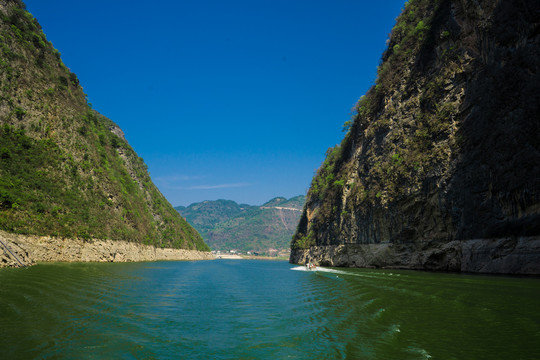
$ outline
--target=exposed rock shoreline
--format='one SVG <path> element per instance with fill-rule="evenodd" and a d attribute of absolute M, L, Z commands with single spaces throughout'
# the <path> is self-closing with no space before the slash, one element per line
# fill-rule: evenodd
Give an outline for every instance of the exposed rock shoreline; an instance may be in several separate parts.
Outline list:
<path fill-rule="evenodd" d="M 325 266 L 372 268 L 394 268 L 420 270 L 508 274 L 540 274 L 540 236 L 530 237 L 466 240 L 462 241 L 398 244 L 389 243 L 371 244 L 350 244 L 323 246 L 313 246 L 308 249 L 297 249 L 291 251 L 290 263 L 304 264 L 308 261 Z"/>
<path fill-rule="evenodd" d="M 169 260 L 210 260 L 216 258 L 211 253 L 192 250 L 161 248 L 125 241 L 71 239 L 47 236 L 23 235 L 8 233 L 0 230 L 0 267 L 12 267 L 33 265 L 37 262 L 127 262 Z M 9 249 L 5 248 L 4 243 Z"/>

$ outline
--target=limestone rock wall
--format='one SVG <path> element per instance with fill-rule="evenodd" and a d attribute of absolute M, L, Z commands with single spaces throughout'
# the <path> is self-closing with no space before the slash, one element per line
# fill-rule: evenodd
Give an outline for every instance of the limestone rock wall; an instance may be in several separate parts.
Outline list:
<path fill-rule="evenodd" d="M 463 241 L 437 242 L 426 242 L 421 245 L 384 243 L 374 244 L 352 244 L 321 246 L 314 246 L 307 249 L 301 249 L 293 250 L 291 254 L 291 262 L 301 264 L 310 262 L 322 266 L 374 268 L 394 268 L 420 270 L 512 274 L 540 274 L 540 237 L 522 237 L 518 238 L 476 239 Z"/>
<path fill-rule="evenodd" d="M 410 0 L 397 20 L 381 62 L 376 83 L 357 104 L 357 113 L 342 143 L 329 150 L 325 161 L 314 178 L 308 194 L 305 208 L 292 243 L 291 262 L 304 261 L 305 256 L 313 256 L 322 263 L 343 266 L 401 267 L 423 269 L 517 273 L 539 272 L 530 259 L 538 260 L 540 253 L 536 240 L 540 233 L 540 2 L 533 0 Z"/>
<path fill-rule="evenodd" d="M 0 267 L 11 266 L 31 265 L 37 262 L 125 262 L 171 260 L 210 260 L 215 258 L 211 253 L 192 250 L 161 248 L 124 241 L 98 240 L 85 241 L 80 239 L 71 239 L 45 236 L 19 235 L 0 231 Z"/>

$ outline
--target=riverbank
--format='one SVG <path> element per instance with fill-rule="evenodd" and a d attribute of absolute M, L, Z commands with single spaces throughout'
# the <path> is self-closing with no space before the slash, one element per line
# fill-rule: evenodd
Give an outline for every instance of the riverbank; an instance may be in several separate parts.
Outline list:
<path fill-rule="evenodd" d="M 235 254 L 218 254 L 214 256 L 216 256 L 216 259 L 243 259 L 243 257 Z"/>
<path fill-rule="evenodd" d="M 280 261 L 288 261 L 289 259 L 289 257 L 277 256 L 262 256 L 246 255 L 242 255 L 243 260 L 244 259 L 251 260 L 261 260 Z"/>
<path fill-rule="evenodd" d="M 489 239 L 480 239 L 444 242 L 432 242 L 400 244 L 387 243 L 373 244 L 348 244 L 324 246 L 313 246 L 308 249 L 293 249 L 289 262 L 297 264 L 304 264 L 309 261 L 321 266 L 371 268 L 387 268 L 438 271 L 505 274 L 540 275 L 540 236 L 528 237 Z"/>
<path fill-rule="evenodd" d="M 58 237 L 14 234 L 0 231 L 0 267 L 9 267 L 26 266 L 41 262 L 125 262 L 171 260 L 211 260 L 216 258 L 209 252 L 204 252 L 192 250 L 160 248 L 131 242 L 93 239 L 89 240 L 62 238 Z"/>

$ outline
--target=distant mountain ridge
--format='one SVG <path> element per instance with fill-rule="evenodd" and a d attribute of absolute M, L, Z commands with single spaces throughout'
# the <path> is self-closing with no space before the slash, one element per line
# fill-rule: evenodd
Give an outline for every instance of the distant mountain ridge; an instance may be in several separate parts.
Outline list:
<path fill-rule="evenodd" d="M 179 206 L 174 208 L 191 223 L 201 234 L 206 233 L 215 227 L 219 223 L 226 221 L 245 212 L 256 209 L 258 207 L 245 204 L 239 204 L 234 201 L 221 199 L 213 201 L 205 201 L 198 203 L 193 203 L 187 207 Z"/>
<path fill-rule="evenodd" d="M 292 198 L 276 197 L 260 206 L 255 206 L 244 204 L 239 204 L 231 200 L 224 200 L 206 201 L 192 204 L 187 207 L 179 206 L 175 208 L 191 225 L 197 229 L 207 244 L 214 250 L 228 251 L 237 250 L 244 252 L 255 252 L 267 255 L 272 255 L 289 250 L 291 238 L 295 231 L 305 202 L 305 196 L 297 196 Z"/>

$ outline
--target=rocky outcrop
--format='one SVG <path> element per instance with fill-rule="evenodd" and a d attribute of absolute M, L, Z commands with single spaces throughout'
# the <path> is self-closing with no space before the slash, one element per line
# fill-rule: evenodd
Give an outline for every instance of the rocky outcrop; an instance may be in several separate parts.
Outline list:
<path fill-rule="evenodd" d="M 393 268 L 422 270 L 464 272 L 513 274 L 540 274 L 540 237 L 522 237 L 518 238 L 479 239 L 460 241 L 456 240 L 448 242 L 425 242 L 417 246 L 413 244 L 380 243 L 376 244 L 352 244 L 321 246 L 313 246 L 308 249 L 294 251 L 290 262 L 304 264 L 309 262 L 318 264 L 322 266 L 376 268 Z"/>
<path fill-rule="evenodd" d="M 540 253 L 536 240 L 540 233 L 540 15 L 540 2 L 531 0 L 461 0 L 409 1 L 391 34 L 388 48 L 383 55 L 376 85 L 358 102 L 357 113 L 343 142 L 328 151 L 327 158 L 313 180 L 302 217 L 292 244 L 291 262 L 301 262 L 307 257 L 338 266 L 399 267 L 421 269 L 517 273 L 540 273 L 534 264 Z"/>
<path fill-rule="evenodd" d="M 37 262 L 125 262 L 171 260 L 210 260 L 215 258 L 211 253 L 193 250 L 161 248 L 125 241 L 71 239 L 47 236 L 18 235 L 0 231 L 0 267 L 10 266 L 15 267 L 32 265 Z"/>

